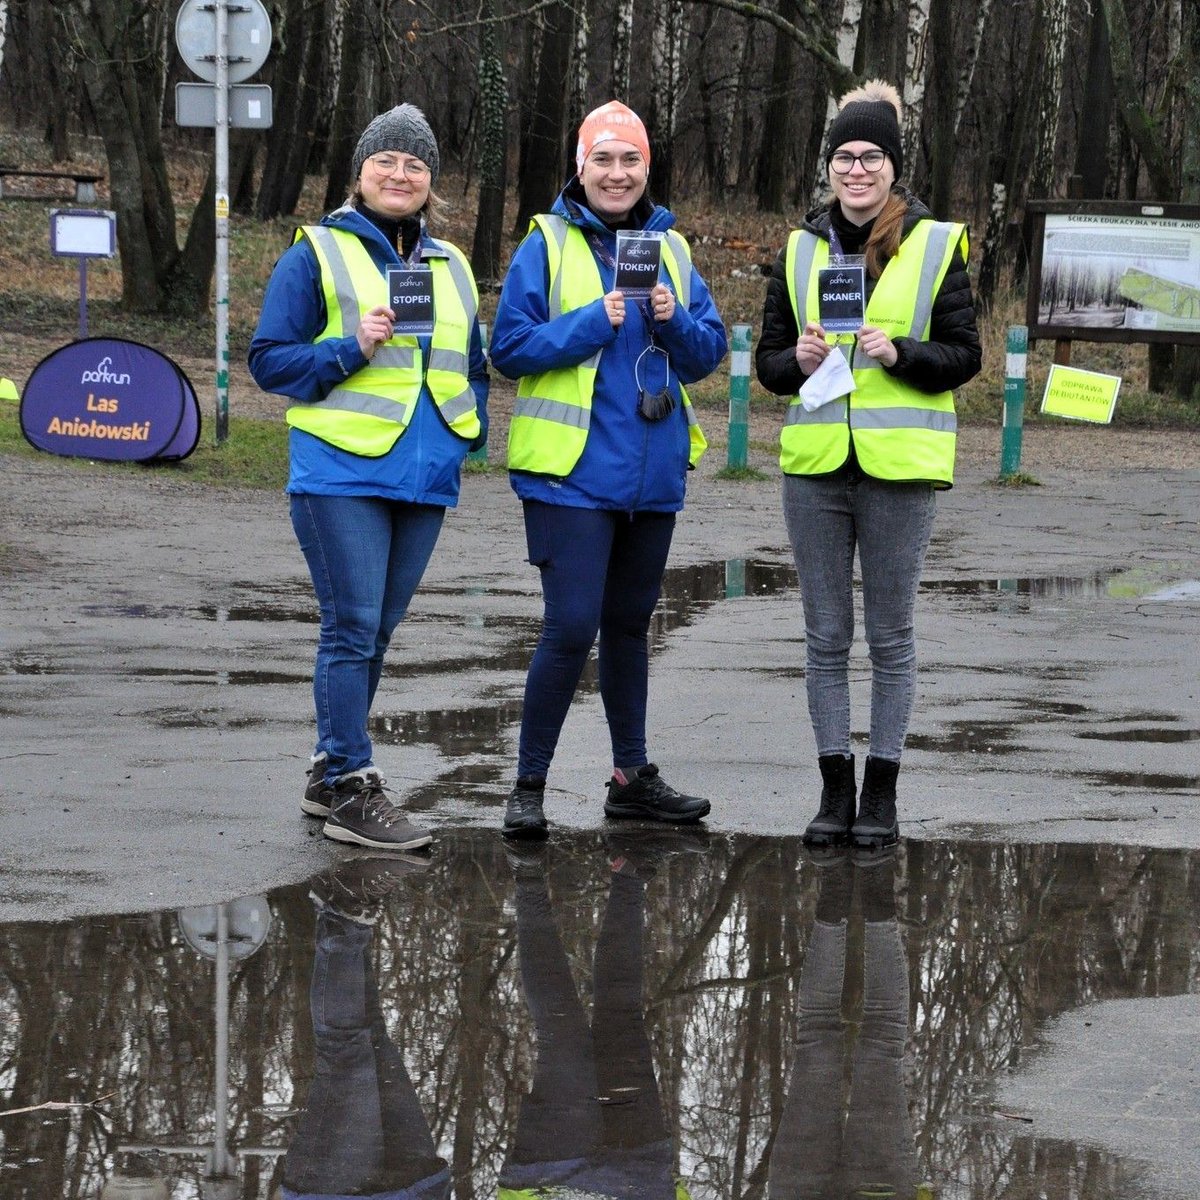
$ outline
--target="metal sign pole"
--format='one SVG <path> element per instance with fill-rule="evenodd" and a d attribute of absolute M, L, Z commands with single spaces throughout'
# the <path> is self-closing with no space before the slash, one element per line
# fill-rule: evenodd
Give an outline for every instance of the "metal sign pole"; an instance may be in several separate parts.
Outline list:
<path fill-rule="evenodd" d="M 79 256 L 80 276 L 79 325 L 79 339 L 84 340 L 88 337 L 87 308 L 87 256 Z"/>
<path fill-rule="evenodd" d="M 228 438 L 229 319 L 229 83 L 228 0 L 215 0 L 216 37 L 215 126 L 215 153 L 214 162 L 215 180 L 216 286 L 215 309 L 216 341 L 216 399 L 215 438 L 219 446 Z"/>

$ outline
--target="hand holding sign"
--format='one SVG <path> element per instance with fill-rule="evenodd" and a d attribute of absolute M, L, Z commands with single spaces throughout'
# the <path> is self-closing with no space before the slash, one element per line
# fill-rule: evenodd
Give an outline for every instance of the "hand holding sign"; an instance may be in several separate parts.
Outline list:
<path fill-rule="evenodd" d="M 377 348 L 392 337 L 393 325 L 392 311 L 379 305 L 363 315 L 356 331 L 356 337 L 362 353 L 368 360 L 372 358 Z"/>
<path fill-rule="evenodd" d="M 614 329 L 619 329 L 624 322 L 625 314 L 625 304 L 623 292 L 613 291 L 606 294 L 603 298 L 603 302 L 606 316 Z"/>
<path fill-rule="evenodd" d="M 676 303 L 674 295 L 669 288 L 662 284 L 658 284 L 651 290 L 649 298 L 654 319 L 659 322 L 667 322 L 672 318 L 675 312 Z"/>
<path fill-rule="evenodd" d="M 803 335 L 798 339 L 796 347 L 796 359 L 804 375 L 811 375 L 830 352 L 831 346 L 825 341 L 825 331 L 821 325 L 815 322 L 807 322 Z"/>

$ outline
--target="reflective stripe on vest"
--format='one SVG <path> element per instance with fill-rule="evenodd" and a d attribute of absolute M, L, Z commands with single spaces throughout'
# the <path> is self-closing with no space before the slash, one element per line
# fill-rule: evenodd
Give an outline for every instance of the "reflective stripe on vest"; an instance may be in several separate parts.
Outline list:
<path fill-rule="evenodd" d="M 449 429 L 469 441 L 481 431 L 474 394 L 468 379 L 470 335 L 477 315 L 478 296 L 468 264 L 459 250 L 448 243 L 433 241 L 422 252 L 432 272 L 435 320 L 428 357 L 424 362 L 417 335 L 398 334 L 377 349 L 369 363 L 336 386 L 318 403 L 292 405 L 287 411 L 286 422 L 347 451 L 373 457 L 387 453 L 407 427 L 424 382 Z M 307 238 L 319 265 L 328 322 L 315 341 L 353 336 L 364 313 L 388 303 L 386 279 L 357 234 L 324 226 L 307 226 L 297 231 L 297 238 Z"/>
<path fill-rule="evenodd" d="M 853 370 L 857 391 L 808 413 L 796 396 L 789 407 L 781 437 L 780 466 L 787 474 L 823 474 L 838 469 L 848 458 L 853 429 L 855 455 L 865 472 L 880 479 L 952 483 L 957 427 L 952 392 L 926 393 L 885 372 L 880 363 L 854 346 L 838 343 Z M 927 340 L 934 301 L 958 246 L 965 260 L 969 251 L 964 226 L 923 220 L 915 225 L 876 283 L 866 309 L 865 323 L 881 328 L 889 336 Z M 789 295 L 799 330 L 818 313 L 817 271 L 829 262 L 829 243 L 809 232 L 797 230 L 789 236 L 785 257 Z"/>
<path fill-rule="evenodd" d="M 565 478 L 576 465 L 586 445 L 594 387 L 602 349 L 574 367 L 556 369 L 520 378 L 508 439 L 508 468 Z M 555 214 L 539 214 L 532 219 L 529 230 L 540 229 L 546 245 L 549 282 L 548 315 L 550 320 L 584 306 L 605 295 L 598 264 L 581 229 Z M 671 229 L 663 240 L 663 258 L 679 304 L 689 308 L 691 295 L 691 258 L 686 239 Z M 690 465 L 695 466 L 708 446 L 685 388 L 680 384 L 684 414 L 688 424 Z"/>

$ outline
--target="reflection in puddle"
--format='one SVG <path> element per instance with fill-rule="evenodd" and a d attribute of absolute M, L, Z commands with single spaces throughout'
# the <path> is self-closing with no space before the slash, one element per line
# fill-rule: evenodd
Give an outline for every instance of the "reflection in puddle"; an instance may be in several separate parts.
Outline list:
<path fill-rule="evenodd" d="M 989 1099 L 994 1080 L 1021 1066 L 1049 1018 L 1097 1000 L 1183 995 L 1197 991 L 1200 856 L 1187 852 L 1073 845 L 907 844 L 894 860 L 809 862 L 797 841 L 632 829 L 553 837 L 545 850 L 507 850 L 492 833 L 447 832 L 426 865 L 400 856 L 341 858 L 338 870 L 239 908 L 0 927 L 0 1077 L 5 1109 L 32 1109 L 0 1120 L 0 1192 L 16 1200 L 98 1195 L 115 1174 L 161 1179 L 160 1196 L 273 1197 L 280 1185 L 312 1195 L 383 1194 L 425 1181 L 427 1196 L 480 1197 L 553 1183 L 579 1194 L 673 1200 L 677 1179 L 695 1200 L 751 1196 L 844 1197 L 866 1182 L 929 1197 L 1111 1200 L 1163 1195 L 1141 1165 L 1067 1142 L 1051 1141 Z M 1190 1115 L 1163 1110 L 1143 1119 L 1168 1123 Z"/>

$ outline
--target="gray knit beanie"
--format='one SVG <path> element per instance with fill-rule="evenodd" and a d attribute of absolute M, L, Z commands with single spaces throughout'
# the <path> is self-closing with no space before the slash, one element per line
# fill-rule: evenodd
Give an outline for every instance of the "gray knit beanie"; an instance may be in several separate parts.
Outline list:
<path fill-rule="evenodd" d="M 412 104 L 405 103 L 375 117 L 367 126 L 360 137 L 352 157 L 352 179 L 359 179 L 364 160 L 378 153 L 390 151 L 410 154 L 425 163 L 431 169 L 431 184 L 436 183 L 440 165 L 437 143 L 432 130 L 421 110 Z"/>
<path fill-rule="evenodd" d="M 826 168 L 838 147 L 853 141 L 866 141 L 880 147 L 892 159 L 895 180 L 899 181 L 903 173 L 903 141 L 895 109 L 886 100 L 855 100 L 845 105 L 830 125 L 827 138 L 825 158 Z"/>

